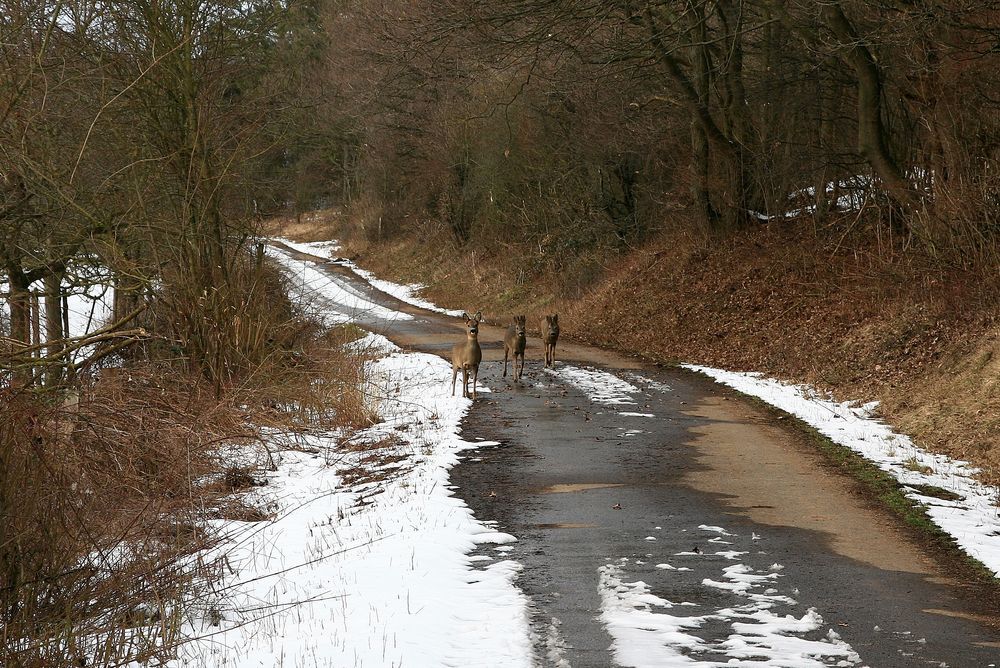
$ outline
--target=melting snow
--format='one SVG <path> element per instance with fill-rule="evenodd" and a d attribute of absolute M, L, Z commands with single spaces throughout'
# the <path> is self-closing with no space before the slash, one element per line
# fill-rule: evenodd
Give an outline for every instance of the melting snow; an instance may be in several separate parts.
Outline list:
<path fill-rule="evenodd" d="M 699 615 L 683 614 L 677 607 L 690 612 L 691 603 L 674 603 L 652 594 L 648 585 L 642 581 L 626 582 L 624 571 L 626 559 L 599 568 L 599 588 L 602 604 L 601 618 L 613 639 L 612 650 L 617 663 L 624 666 L 645 668 L 679 666 L 691 667 L 754 666 L 793 668 L 820 668 L 834 661 L 845 667 L 860 664 L 860 657 L 834 633 L 816 636 L 823 623 L 821 616 L 811 607 L 801 616 L 776 614 L 773 609 L 780 605 L 795 605 L 794 601 L 786 597 L 752 593 L 778 575 L 758 575 L 745 565 L 737 564 L 723 569 L 724 583 L 705 579 L 704 585 L 732 592 L 738 604 Z M 709 624 L 728 624 L 731 631 L 721 639 L 704 639 L 694 632 Z"/>
<path fill-rule="evenodd" d="M 310 314 L 322 320 L 327 325 L 346 323 L 362 316 L 369 316 L 388 321 L 405 320 L 412 320 L 413 316 L 378 305 L 353 291 L 349 286 L 341 283 L 333 276 L 315 267 L 313 262 L 297 260 L 272 247 L 267 247 L 267 254 L 281 265 L 290 279 L 289 290 L 294 300 L 309 306 Z"/>
<path fill-rule="evenodd" d="M 639 388 L 610 373 L 590 368 L 577 367 L 569 364 L 560 366 L 558 370 L 554 369 L 546 369 L 546 371 L 573 385 L 582 391 L 594 402 L 611 406 L 635 404 L 634 395 L 640 392 Z"/>

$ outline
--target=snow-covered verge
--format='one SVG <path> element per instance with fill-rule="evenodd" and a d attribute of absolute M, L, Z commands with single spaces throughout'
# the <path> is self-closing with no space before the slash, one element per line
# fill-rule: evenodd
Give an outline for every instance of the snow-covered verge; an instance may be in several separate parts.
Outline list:
<path fill-rule="evenodd" d="M 757 373 L 742 373 L 695 365 L 681 365 L 686 368 L 700 372 L 743 393 L 756 397 L 802 420 L 833 441 L 858 453 L 898 480 L 907 496 L 924 507 L 929 518 L 964 550 L 1000 577 L 1000 489 L 975 480 L 978 470 L 967 462 L 924 451 L 913 443 L 909 437 L 894 432 L 891 427 L 872 417 L 873 403 L 858 406 L 851 402 L 838 403 L 821 397 L 809 386 L 785 384 Z"/>
<path fill-rule="evenodd" d="M 316 268 L 312 262 L 297 260 L 272 247 L 267 247 L 267 255 L 280 265 L 289 281 L 290 296 L 297 305 L 311 316 L 329 326 L 346 323 L 365 315 L 386 321 L 405 320 L 413 320 L 411 315 L 390 309 L 370 301 L 338 282 L 328 274 Z"/>
<path fill-rule="evenodd" d="M 377 354 L 366 375 L 373 380 L 369 390 L 381 422 L 345 440 L 342 434 L 272 435 L 268 444 L 276 465 L 248 501 L 269 513 L 270 519 L 259 522 L 217 521 L 215 527 L 225 538 L 219 546 L 199 557 L 202 562 L 222 561 L 226 566 L 210 597 L 195 602 L 182 630 L 188 640 L 179 646 L 174 666 L 263 666 L 306 667 L 333 666 L 531 666 L 527 600 L 513 583 L 521 566 L 498 553 L 495 561 L 467 556 L 479 545 L 512 542 L 514 538 L 478 521 L 450 489 L 448 473 L 463 450 L 491 444 L 465 442 L 458 436 L 460 422 L 472 402 L 450 394 L 450 366 L 437 356 L 402 352 L 382 336 L 370 335 L 358 344 Z M 301 298 L 334 305 L 345 296 L 336 284 L 311 275 Z"/>
<path fill-rule="evenodd" d="M 442 308 L 416 295 L 426 286 L 419 284 L 403 285 L 377 278 L 373 273 L 359 267 L 353 261 L 335 256 L 336 251 L 341 247 L 334 241 L 302 243 L 278 237 L 275 240 L 295 250 L 317 256 L 348 268 L 361 277 L 375 288 L 411 305 L 428 310 L 460 318 L 464 312 L 458 310 Z"/>

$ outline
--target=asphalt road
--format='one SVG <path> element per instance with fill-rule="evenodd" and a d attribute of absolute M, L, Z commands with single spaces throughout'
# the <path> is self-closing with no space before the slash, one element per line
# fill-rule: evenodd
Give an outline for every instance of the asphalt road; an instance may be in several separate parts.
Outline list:
<path fill-rule="evenodd" d="M 698 642 L 678 650 L 685 661 L 670 665 L 721 665 L 739 656 L 745 665 L 757 665 L 769 651 L 739 649 L 730 610 L 747 610 L 764 598 L 770 614 L 803 618 L 812 609 L 824 620 L 820 630 L 797 634 L 805 640 L 820 641 L 833 630 L 861 659 L 845 665 L 978 667 L 1000 665 L 1000 635 L 996 610 L 985 609 L 974 588 L 950 578 L 947 566 L 923 550 L 886 512 L 861 498 L 853 481 L 831 469 L 800 435 L 732 393 L 693 373 L 650 366 L 607 351 L 560 342 L 555 371 L 542 370 L 540 342 L 529 338 L 525 377 L 519 385 L 502 378 L 502 328 L 483 326 L 479 337 L 485 353 L 479 381 L 491 391 L 482 393 L 464 423 L 463 439 L 499 442 L 472 452 L 451 474 L 455 489 L 480 518 L 519 538 L 512 546 L 483 546 L 483 556 L 515 559 L 525 567 L 518 584 L 532 601 L 538 664 L 576 667 L 617 665 L 601 601 L 615 584 L 643 582 L 648 593 L 674 603 L 676 607 L 649 606 L 652 614 L 708 615 L 707 622 L 683 632 Z M 340 265 L 318 262 L 349 292 L 415 317 L 390 322 L 361 311 L 349 314 L 405 348 L 445 355 L 463 335 L 460 321 L 412 307 L 378 291 Z M 633 389 L 600 401 L 579 377 L 615 385 L 608 373 L 627 382 Z M 740 571 L 767 578 L 767 587 L 739 588 Z M 843 657 L 815 657 L 821 664 L 836 665 Z M 658 636 L 663 645 L 673 636 Z"/>

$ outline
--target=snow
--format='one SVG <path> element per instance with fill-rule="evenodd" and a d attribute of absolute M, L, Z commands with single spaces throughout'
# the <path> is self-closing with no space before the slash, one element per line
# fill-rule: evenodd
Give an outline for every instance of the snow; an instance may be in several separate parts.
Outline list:
<path fill-rule="evenodd" d="M 382 356 L 367 365 L 380 422 L 351 438 L 352 444 L 393 442 L 393 453 L 404 462 L 384 469 L 384 481 L 346 485 L 343 472 L 360 467 L 365 451 L 342 450 L 336 434 L 269 435 L 267 444 L 277 464 L 266 476 L 268 484 L 251 492 L 252 505 L 267 509 L 273 519 L 255 523 L 216 520 L 214 526 L 224 538 L 221 544 L 198 558 L 202 564 L 223 558 L 225 567 L 207 599 L 193 602 L 194 613 L 181 627 L 186 640 L 169 666 L 277 666 L 309 668 L 323 666 L 531 666 L 528 599 L 513 584 L 522 566 L 502 556 L 516 538 L 476 519 L 469 508 L 452 492 L 448 472 L 464 451 L 497 444 L 483 441 L 467 442 L 459 438 L 460 423 L 472 401 L 451 395 L 449 365 L 438 356 L 403 352 L 381 336 L 370 334 L 361 343 Z M 295 278 L 296 295 L 317 311 L 332 311 L 331 322 L 345 322 L 359 310 L 391 321 L 404 315 L 365 301 L 325 275 L 277 252 L 273 256 Z M 497 560 L 469 554 L 481 545 L 496 545 Z"/>
<path fill-rule="evenodd" d="M 545 637 L 544 644 L 546 657 L 553 668 L 571 668 L 571 665 L 565 656 L 567 647 L 566 643 L 561 634 L 560 630 L 561 622 L 557 618 L 553 618 L 545 632 Z"/>
<path fill-rule="evenodd" d="M 698 525 L 699 530 L 712 532 L 721 534 L 722 535 L 732 535 L 723 528 L 718 526 L 706 525 Z"/>
<path fill-rule="evenodd" d="M 308 305 L 312 315 L 321 319 L 326 325 L 339 324 L 368 317 L 390 322 L 400 320 L 412 320 L 413 316 L 378 305 L 359 294 L 348 285 L 339 281 L 336 277 L 316 268 L 313 262 L 295 259 L 271 246 L 266 249 L 267 255 L 279 263 L 291 280 L 289 288 L 292 298 L 300 304 Z"/>
<path fill-rule="evenodd" d="M 353 261 L 332 255 L 341 247 L 335 242 L 324 242 L 298 243 L 282 238 L 274 239 L 298 251 L 324 258 L 331 262 L 348 268 L 377 289 L 390 295 L 403 302 L 420 308 L 460 318 L 464 311 L 439 307 L 431 302 L 416 295 L 427 286 L 419 284 L 413 284 L 403 285 L 377 278 L 373 273 L 358 267 Z"/>
<path fill-rule="evenodd" d="M 688 602 L 674 603 L 654 595 L 644 581 L 627 581 L 625 572 L 630 560 L 624 558 L 599 568 L 599 588 L 601 599 L 601 618 L 613 639 L 612 652 L 618 665 L 638 668 L 682 666 L 695 668 L 724 666 L 802 668 L 817 668 L 830 665 L 857 666 L 861 657 L 830 628 L 826 634 L 816 634 L 823 627 L 823 618 L 811 607 L 801 616 L 775 613 L 778 606 L 795 606 L 796 602 L 786 596 L 765 594 L 757 591 L 781 576 L 774 574 L 758 574 L 742 563 L 723 568 L 723 581 L 705 579 L 702 585 L 730 593 L 735 604 L 702 614 L 689 614 L 697 605 Z M 731 630 L 721 639 L 713 632 L 709 640 L 694 633 L 709 624 L 717 628 L 721 622 Z M 681 569 L 665 568 L 659 568 L 672 572 Z"/>
<path fill-rule="evenodd" d="M 108 324 L 113 316 L 114 288 L 110 285 L 111 277 L 104 275 L 90 277 L 95 283 L 82 287 L 74 285 L 68 280 L 64 280 L 62 286 L 66 297 L 68 328 L 68 338 L 78 338 L 95 332 Z M 39 305 L 42 332 L 41 336 L 45 337 L 44 313 L 46 300 L 43 281 L 35 281 L 28 289 L 40 292 Z M 78 364 L 88 357 L 93 351 L 93 346 L 85 346 L 71 352 L 71 361 Z M 5 328 L 9 326 L 10 310 L 8 301 L 5 297 L 0 304 L 0 314 Z M 10 284 L 0 279 L 0 294 L 7 295 Z"/>
<path fill-rule="evenodd" d="M 829 182 L 825 186 L 825 193 L 838 193 L 836 199 L 829 204 L 833 211 L 860 211 L 870 197 L 874 180 L 871 176 L 860 174 Z M 805 214 L 812 214 L 817 206 L 813 203 L 783 213 L 771 215 L 755 211 L 747 212 L 752 216 L 762 221 L 766 221 L 784 218 L 789 219 L 798 217 Z M 791 202 L 815 198 L 815 187 L 810 186 L 793 192 L 788 195 L 787 200 Z"/>
<path fill-rule="evenodd" d="M 786 384 L 758 373 L 735 372 L 695 365 L 682 365 L 689 369 L 700 372 L 743 393 L 756 397 L 802 420 L 833 441 L 858 453 L 900 482 L 907 497 L 923 506 L 929 518 L 967 553 L 1000 577 L 1000 488 L 980 483 L 976 478 L 978 470 L 967 462 L 928 452 L 915 445 L 909 437 L 897 433 L 888 425 L 871 416 L 877 404 L 839 403 L 820 396 L 809 386 Z M 933 488 L 944 490 L 956 500 L 940 498 L 933 493 Z"/>
<path fill-rule="evenodd" d="M 547 373 L 552 374 L 581 390 L 594 402 L 612 406 L 637 404 L 633 396 L 640 392 L 639 388 L 611 373 L 606 372 L 591 368 L 580 367 L 568 365 L 562 365 L 557 369 L 546 369 Z"/>
<path fill-rule="evenodd" d="M 335 257 L 333 254 L 341 249 L 339 243 L 333 240 L 303 243 L 294 241 L 290 239 L 282 237 L 275 237 L 274 240 L 289 247 L 296 251 L 317 256 L 329 260 Z"/>

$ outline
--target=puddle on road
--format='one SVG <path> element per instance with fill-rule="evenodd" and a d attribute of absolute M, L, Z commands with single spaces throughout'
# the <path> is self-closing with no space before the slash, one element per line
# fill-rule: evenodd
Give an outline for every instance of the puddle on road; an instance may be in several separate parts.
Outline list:
<path fill-rule="evenodd" d="M 625 485 L 622 483 L 573 483 L 569 484 L 557 484 L 542 489 L 540 493 L 545 494 L 569 493 L 599 489 L 621 487 Z"/>

